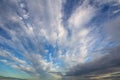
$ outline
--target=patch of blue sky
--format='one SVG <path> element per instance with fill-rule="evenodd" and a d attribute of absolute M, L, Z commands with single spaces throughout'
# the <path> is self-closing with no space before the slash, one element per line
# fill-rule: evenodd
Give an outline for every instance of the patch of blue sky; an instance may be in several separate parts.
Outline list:
<path fill-rule="evenodd" d="M 4 63 L 4 61 L 4 60 L 8 61 L 12 62 L 13 61 L 5 57 L 1 56 L 0 55 L 0 60 L 2 60 L 3 60 L 3 62 L 1 61 L 0 62 L 1 63 L 3 63 L 6 65 L 9 65 Z M 0 66 L 1 66 L 1 65 L 0 64 Z"/>
<path fill-rule="evenodd" d="M 44 50 L 47 50 L 47 55 L 46 53 L 45 58 L 49 63 L 50 61 L 50 56 L 53 57 L 54 57 L 55 51 L 56 49 L 52 46 L 54 45 L 52 45 L 48 43 L 44 45 Z"/>
<path fill-rule="evenodd" d="M 10 45 L 5 44 L 7 43 L 1 42 L 0 45 L 0 50 L 7 50 L 13 52 L 19 52 L 19 51 L 11 47 L 10 46 Z"/>
<path fill-rule="evenodd" d="M 46 62 L 51 62 L 51 58 L 53 63 L 53 64 L 59 66 L 60 67 L 64 66 L 64 62 L 56 58 L 58 57 L 59 46 L 55 47 L 53 45 L 46 43 L 44 47 L 44 50 L 47 50 L 47 52 L 44 56 L 44 58 L 48 61 Z M 66 55 L 65 54 L 67 50 L 68 49 L 63 49 L 62 47 L 62 51 L 61 49 L 62 53 L 62 55 Z"/>
<path fill-rule="evenodd" d="M 11 39 L 11 37 L 8 32 L 7 32 L 2 28 L 0 26 L 0 36 L 1 36 L 7 39 Z"/>

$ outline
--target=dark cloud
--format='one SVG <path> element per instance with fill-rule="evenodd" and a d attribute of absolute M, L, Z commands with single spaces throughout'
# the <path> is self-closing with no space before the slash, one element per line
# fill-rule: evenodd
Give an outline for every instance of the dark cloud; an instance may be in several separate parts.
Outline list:
<path fill-rule="evenodd" d="M 97 60 L 87 63 L 80 65 L 78 65 L 74 67 L 68 72 L 67 71 L 67 75 L 82 75 L 87 74 L 93 72 L 97 72 L 101 71 L 105 72 L 106 70 L 107 68 L 107 70 L 111 68 L 119 67 L 120 65 L 120 46 L 116 47 L 110 50 L 109 52 L 110 53 L 101 58 Z"/>
<path fill-rule="evenodd" d="M 107 21 L 109 22 L 104 25 L 105 30 L 110 38 L 111 38 L 112 41 L 120 41 L 120 36 L 119 38 L 120 33 L 119 29 L 120 31 L 120 16 L 115 17 L 114 19 Z"/>

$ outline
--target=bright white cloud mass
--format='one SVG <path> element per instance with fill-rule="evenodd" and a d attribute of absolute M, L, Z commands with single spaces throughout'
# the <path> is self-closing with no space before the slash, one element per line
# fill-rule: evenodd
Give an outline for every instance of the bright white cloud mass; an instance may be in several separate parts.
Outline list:
<path fill-rule="evenodd" d="M 0 75 L 4 73 L 3 77 L 9 77 L 34 80 L 79 80 L 85 78 L 85 80 L 98 79 L 103 79 L 103 73 L 109 74 L 111 71 L 112 74 L 117 71 L 120 72 L 120 50 L 119 52 L 120 46 L 120 37 L 119 39 L 120 31 L 119 33 L 120 27 L 120 0 L 108 0 L 104 1 L 98 0 L 1 0 L 0 3 L 0 70 L 6 70 L 5 74 L 5 71 L 0 72 Z M 20 76 L 21 72 L 28 76 Z M 5 75 L 7 73 L 12 73 L 9 75 Z M 113 76 L 108 78 L 113 79 Z M 19 75 L 14 75 L 17 73 Z"/>

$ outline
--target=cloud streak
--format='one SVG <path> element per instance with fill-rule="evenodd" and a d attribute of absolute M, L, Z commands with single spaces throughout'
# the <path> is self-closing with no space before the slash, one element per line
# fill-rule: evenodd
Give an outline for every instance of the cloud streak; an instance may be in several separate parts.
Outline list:
<path fill-rule="evenodd" d="M 104 1 L 96 0 L 92 0 L 94 1 L 89 0 L 77 1 L 73 3 L 71 2 L 61 0 L 55 1 L 57 0 L 34 0 L 36 1 L 18 0 L 19 1 L 13 0 L 8 1 L 6 0 L 1 0 L 0 3 L 0 61 L 10 67 L 20 70 L 29 74 L 35 76 L 39 79 L 47 80 L 49 78 L 53 80 L 61 76 L 52 73 L 59 73 L 63 75 L 76 75 L 85 74 L 89 72 L 100 70 L 111 67 L 109 68 L 115 67 L 119 65 L 119 53 L 119 30 L 119 15 L 119 4 L 117 0 Z M 72 6 L 70 10 L 67 6 Z M 105 50 L 109 48 L 111 50 Z M 110 62 L 115 62 L 113 64 Z"/>

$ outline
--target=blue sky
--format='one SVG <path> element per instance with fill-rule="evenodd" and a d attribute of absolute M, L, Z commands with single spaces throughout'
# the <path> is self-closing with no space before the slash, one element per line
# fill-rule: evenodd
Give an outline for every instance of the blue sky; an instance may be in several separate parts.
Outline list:
<path fill-rule="evenodd" d="M 90 68 L 94 66 L 98 67 L 97 62 L 102 62 L 102 59 L 105 60 L 106 65 L 99 64 L 100 68 L 96 70 L 96 71 L 104 67 L 111 68 L 120 66 L 116 61 L 116 65 L 108 66 L 111 59 L 115 62 L 117 56 L 113 56 L 116 58 L 109 57 L 114 54 L 119 56 L 119 51 L 116 54 L 116 50 L 119 50 L 119 46 L 120 40 L 119 36 L 120 34 L 119 29 L 120 31 L 120 0 L 108 0 L 104 1 L 98 0 L 28 0 L 1 0 L 0 3 L 0 70 L 4 70 L 0 72 L 1 76 L 9 76 L 16 77 L 15 73 L 21 76 L 19 74 L 23 73 L 31 78 L 30 76 L 35 77 L 39 80 L 40 79 L 46 80 L 48 78 L 52 80 L 60 77 L 52 73 L 60 73 L 63 75 L 79 75 L 87 71 L 83 68 L 81 66 L 87 67 L 85 66 L 92 65 L 88 68 L 88 72 L 95 69 Z M 107 60 L 103 59 L 105 58 L 110 58 Z"/>

